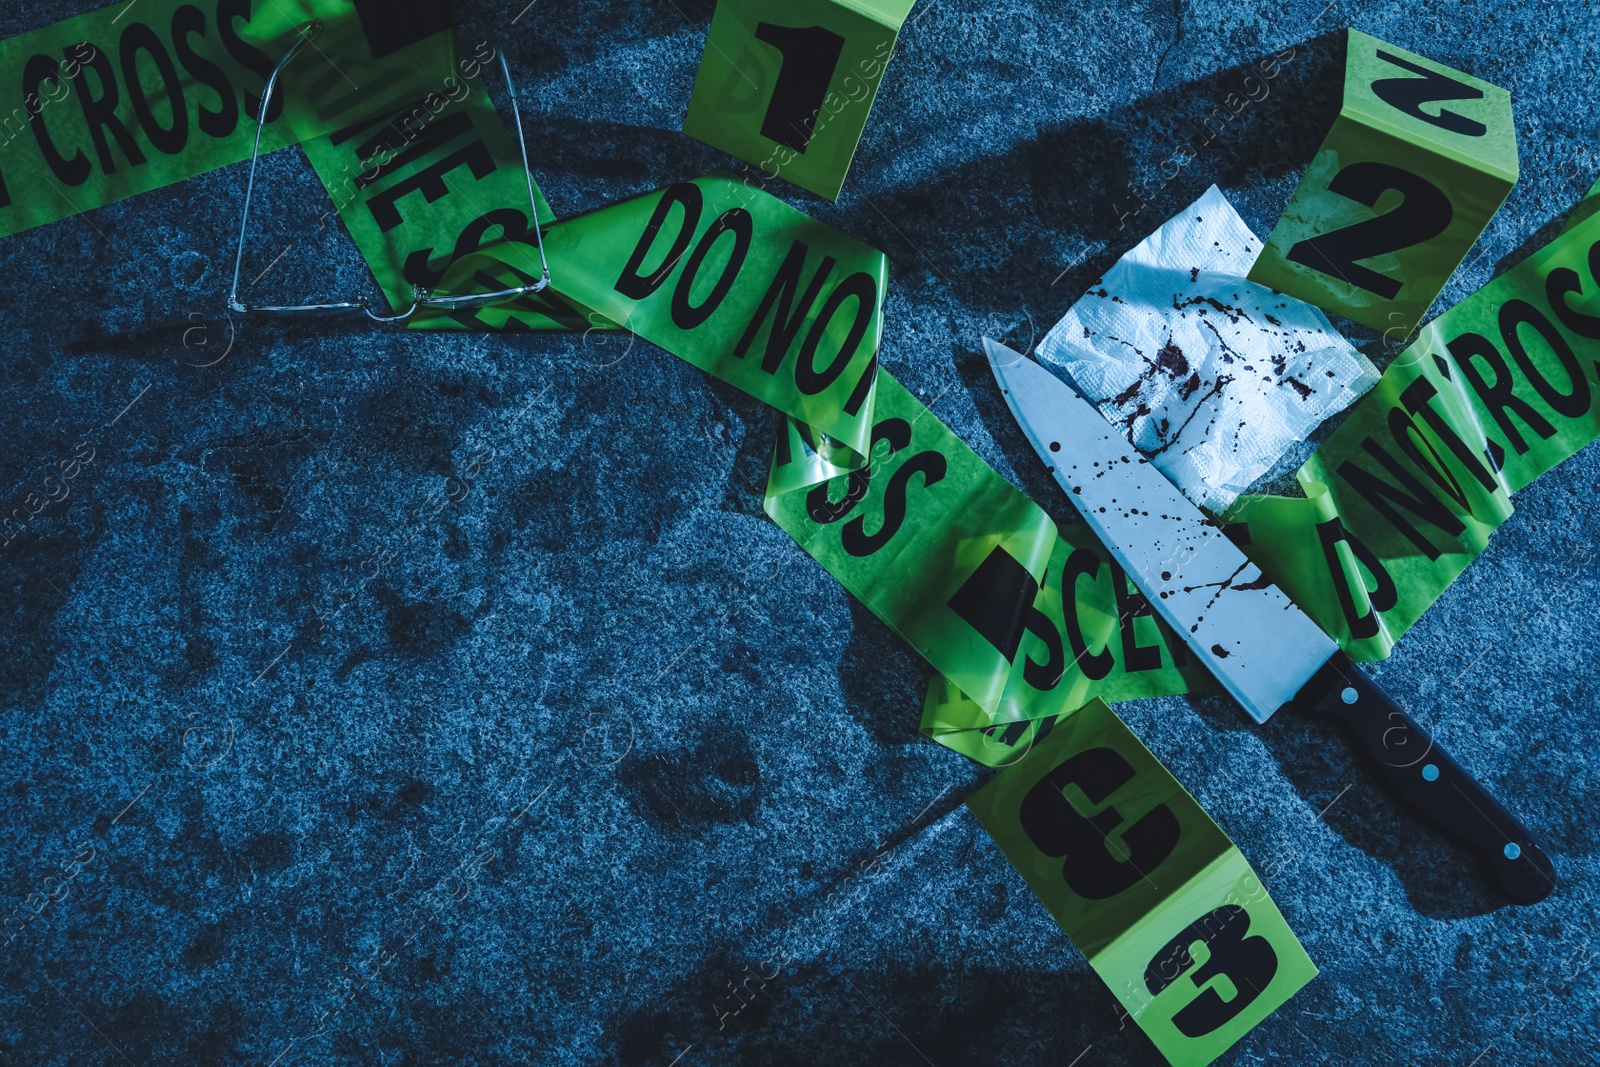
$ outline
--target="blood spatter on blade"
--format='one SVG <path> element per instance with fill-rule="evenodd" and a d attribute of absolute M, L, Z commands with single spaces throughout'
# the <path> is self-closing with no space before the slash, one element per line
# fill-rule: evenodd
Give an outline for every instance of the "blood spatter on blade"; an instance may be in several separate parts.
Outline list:
<path fill-rule="evenodd" d="M 1220 659 L 1228 658 L 1231 654 L 1228 650 L 1224 649 L 1220 644 L 1213 644 L 1210 651 Z"/>

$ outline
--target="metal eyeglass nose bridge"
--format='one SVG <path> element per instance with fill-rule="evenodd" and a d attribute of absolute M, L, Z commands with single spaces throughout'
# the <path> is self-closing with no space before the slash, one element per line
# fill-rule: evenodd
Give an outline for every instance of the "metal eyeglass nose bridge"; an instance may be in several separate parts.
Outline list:
<path fill-rule="evenodd" d="M 455 296 L 434 296 L 414 285 L 411 305 L 402 312 L 392 315 L 377 314 L 368 300 L 306 305 L 245 304 L 238 298 L 239 279 L 263 131 L 272 95 L 282 72 L 296 56 L 322 30 L 321 20 L 314 20 L 301 29 L 299 37 L 273 70 L 263 92 L 257 118 L 257 127 L 241 221 L 229 309 L 239 313 L 254 313 L 288 317 L 328 317 L 360 312 L 377 322 L 397 322 L 406 320 L 420 308 L 453 311 L 491 306 L 544 290 L 550 283 L 551 277 L 543 243 L 536 195 L 515 90 L 503 49 L 495 48 L 505 80 L 528 188 L 531 218 L 541 262 L 542 276 L 537 283 L 493 292 Z"/>

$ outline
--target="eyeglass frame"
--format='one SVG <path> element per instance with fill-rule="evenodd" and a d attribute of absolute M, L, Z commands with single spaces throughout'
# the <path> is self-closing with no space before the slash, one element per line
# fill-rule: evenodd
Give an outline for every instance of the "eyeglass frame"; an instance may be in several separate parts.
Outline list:
<path fill-rule="evenodd" d="M 319 317 L 333 316 L 362 311 L 375 322 L 388 323 L 407 320 L 421 307 L 446 311 L 465 310 L 501 304 L 522 296 L 540 292 L 550 285 L 551 273 L 546 256 L 538 214 L 538 203 L 513 83 L 503 49 L 495 49 L 505 79 L 529 193 L 530 214 L 541 262 L 542 276 L 537 283 L 488 293 L 453 296 L 433 296 L 414 284 L 412 305 L 400 314 L 382 315 L 374 313 L 372 303 L 365 299 L 327 304 L 291 305 L 245 304 L 239 300 L 238 285 L 263 131 L 273 92 L 281 73 L 300 51 L 321 30 L 322 22 L 317 18 L 301 29 L 298 39 L 273 69 L 263 92 L 257 118 L 257 127 L 241 221 L 229 309 L 240 314 L 261 313 L 271 315 Z"/>

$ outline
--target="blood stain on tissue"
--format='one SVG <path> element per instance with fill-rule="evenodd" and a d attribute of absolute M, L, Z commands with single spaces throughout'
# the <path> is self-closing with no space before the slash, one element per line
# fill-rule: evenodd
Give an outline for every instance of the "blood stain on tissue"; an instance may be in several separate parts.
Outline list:
<path fill-rule="evenodd" d="M 1237 324 L 1241 320 L 1255 323 L 1243 309 L 1224 303 L 1211 296 L 1201 295 L 1180 302 L 1174 296 L 1173 305 L 1174 310 L 1181 312 L 1190 307 L 1205 304 L 1227 317 L 1231 323 Z M 1203 315 L 1207 313 L 1205 307 L 1199 307 L 1199 314 Z"/>
<path fill-rule="evenodd" d="M 1302 400 L 1306 400 L 1310 398 L 1315 391 L 1310 387 L 1293 376 L 1284 377 L 1284 382 L 1296 390 Z"/>
<path fill-rule="evenodd" d="M 1117 406 L 1129 403 L 1137 397 L 1143 385 L 1143 379 L 1134 382 L 1126 389 L 1112 398 L 1111 403 Z"/>
<path fill-rule="evenodd" d="M 1190 367 L 1182 349 L 1170 341 L 1158 351 L 1153 365 L 1153 369 L 1161 372 L 1174 379 L 1178 379 L 1189 373 Z"/>

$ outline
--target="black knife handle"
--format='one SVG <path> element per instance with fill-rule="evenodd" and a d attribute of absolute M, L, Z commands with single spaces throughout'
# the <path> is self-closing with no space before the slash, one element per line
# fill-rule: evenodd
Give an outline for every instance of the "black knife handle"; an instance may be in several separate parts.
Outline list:
<path fill-rule="evenodd" d="M 1518 903 L 1533 904 L 1550 895 L 1555 886 L 1552 862 L 1530 832 L 1430 738 L 1428 734 L 1340 651 L 1312 678 L 1293 702 L 1302 709 L 1342 719 L 1353 728 L 1383 774 L 1411 804 L 1448 831 L 1475 847 L 1492 862 L 1504 893 Z"/>

